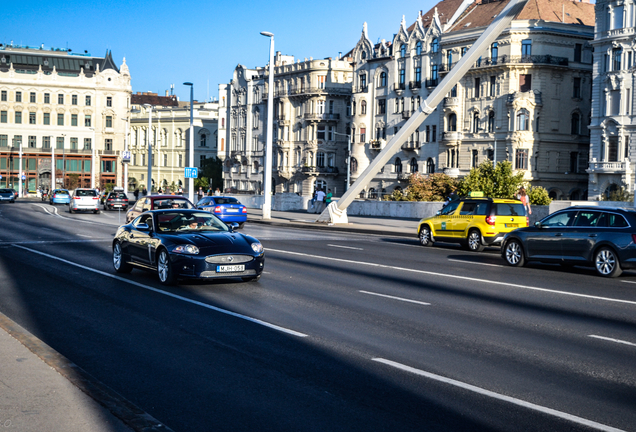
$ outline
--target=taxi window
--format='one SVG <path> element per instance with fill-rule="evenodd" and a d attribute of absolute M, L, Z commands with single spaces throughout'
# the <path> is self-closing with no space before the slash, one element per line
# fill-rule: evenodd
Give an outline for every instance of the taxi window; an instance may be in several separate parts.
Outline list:
<path fill-rule="evenodd" d="M 464 202 L 460 210 L 460 215 L 473 215 L 476 208 L 476 203 L 472 202 Z"/>
<path fill-rule="evenodd" d="M 447 205 L 440 211 L 440 215 L 449 215 L 453 213 L 456 210 L 460 203 L 459 201 L 455 201 L 457 202 L 452 202 Z"/>
<path fill-rule="evenodd" d="M 572 211 L 565 211 L 567 212 L 562 212 L 548 217 L 541 222 L 541 226 L 552 227 L 561 227 L 571 225 L 573 219 L 576 212 Z"/>
<path fill-rule="evenodd" d="M 473 213 L 474 215 L 485 216 L 487 215 L 488 207 L 488 203 L 486 202 L 481 202 L 476 204 L 476 208 L 474 212 Z"/>

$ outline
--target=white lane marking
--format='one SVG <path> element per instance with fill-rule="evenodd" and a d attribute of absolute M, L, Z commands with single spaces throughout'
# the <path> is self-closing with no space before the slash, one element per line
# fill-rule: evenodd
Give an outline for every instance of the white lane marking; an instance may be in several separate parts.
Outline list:
<path fill-rule="evenodd" d="M 92 236 L 81 234 L 75 234 L 78 236 L 88 238 L 92 238 Z"/>
<path fill-rule="evenodd" d="M 546 414 L 601 431 L 610 432 L 625 432 L 625 431 L 580 417 L 532 403 L 494 392 L 469 384 L 411 367 L 389 360 L 381 358 L 373 358 L 372 360 L 404 371 L 457 387 L 479 394 L 506 402 Z"/>
<path fill-rule="evenodd" d="M 338 248 L 350 249 L 355 250 L 365 250 L 362 248 L 352 247 L 339 245 L 331 244 L 327 244 L 327 246 Z"/>
<path fill-rule="evenodd" d="M 17 245 L 26 244 L 54 244 L 75 243 L 98 242 L 112 242 L 112 237 L 108 237 L 110 238 L 85 240 L 81 239 L 73 240 L 36 240 L 14 241 L 0 241 L 0 245 L 5 246 Z"/>
<path fill-rule="evenodd" d="M 388 298 L 401 301 L 407 302 L 424 305 L 432 305 L 429 303 L 423 302 L 399 297 L 383 294 L 371 292 L 361 290 L 358 292 L 362 293 L 376 296 Z"/>
<path fill-rule="evenodd" d="M 450 259 L 447 260 L 449 261 L 456 262 L 464 264 L 470 264 L 487 266 L 498 267 L 507 267 L 509 266 L 500 265 L 485 263 L 476 262 L 464 260 Z"/>
<path fill-rule="evenodd" d="M 498 285 L 555 294 L 597 300 L 627 304 L 632 305 L 636 305 L 636 301 L 632 301 L 619 299 L 609 298 L 583 294 L 560 291 L 549 289 L 497 281 L 473 278 L 465 276 L 454 275 L 421 270 L 412 269 L 394 266 L 336 258 L 275 249 L 267 248 L 267 252 L 276 252 L 284 254 L 294 255 L 339 262 L 394 270 L 428 275 L 453 279 L 465 280 L 465 281 L 485 283 L 491 285 Z"/>
<path fill-rule="evenodd" d="M 636 284 L 636 281 L 624 280 L 623 280 L 620 282 L 627 283 Z"/>
<path fill-rule="evenodd" d="M 58 257 L 35 250 L 23 246 L 17 245 L 15 246 L 33 253 L 41 255 L 82 269 L 126 283 L 160 294 L 189 303 L 196 305 L 241 319 L 292 335 L 299 337 L 307 337 L 308 335 L 289 329 L 257 319 L 223 309 L 201 302 L 190 299 L 142 284 L 134 281 L 128 280 L 122 277 L 98 270 Z"/>
<path fill-rule="evenodd" d="M 588 335 L 588 337 L 604 340 L 627 345 L 632 346 L 636 346 L 636 343 L 629 342 L 617 339 L 602 336 L 596 335 Z"/>

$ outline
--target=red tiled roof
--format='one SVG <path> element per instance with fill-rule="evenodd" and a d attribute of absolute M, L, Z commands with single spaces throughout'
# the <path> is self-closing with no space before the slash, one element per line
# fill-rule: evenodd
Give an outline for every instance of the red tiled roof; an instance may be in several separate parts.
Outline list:
<path fill-rule="evenodd" d="M 148 104 L 155 106 L 178 106 L 178 102 L 176 96 L 159 96 L 156 94 L 147 94 L 133 94 L 131 98 L 131 104 L 139 105 Z"/>
<path fill-rule="evenodd" d="M 425 28 L 429 27 L 433 20 L 434 13 L 436 7 L 438 12 L 438 13 L 441 24 L 444 25 L 455 13 L 464 0 L 443 0 L 438 3 L 432 8 L 427 12 L 422 14 L 422 26 Z M 407 29 L 408 33 L 412 32 L 415 27 L 416 23 L 414 23 Z"/>

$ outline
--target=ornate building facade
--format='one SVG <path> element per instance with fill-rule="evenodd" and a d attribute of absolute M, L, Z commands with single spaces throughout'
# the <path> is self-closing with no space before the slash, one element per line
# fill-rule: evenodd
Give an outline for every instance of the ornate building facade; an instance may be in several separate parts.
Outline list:
<path fill-rule="evenodd" d="M 277 53 L 275 58 L 274 79 L 273 148 L 272 165 L 273 185 L 275 192 L 290 192 L 310 197 L 316 188 L 331 189 L 336 194 L 344 193 L 347 173 L 347 138 L 351 113 L 350 98 L 351 92 L 352 68 L 349 59 L 298 60 Z M 262 188 L 263 154 L 267 121 L 268 73 L 266 67 L 250 70 L 240 65 L 235 69 L 232 83 L 220 87 L 220 103 L 227 99 L 226 112 L 219 117 L 227 119 L 224 179 L 226 189 L 242 192 L 260 192 Z"/>
<path fill-rule="evenodd" d="M 104 57 L 94 57 L 87 53 L 77 54 L 69 50 L 39 47 L 4 46 L 0 45 L 0 186 L 18 188 L 18 178 L 21 170 L 25 178 L 23 185 L 26 190 L 34 191 L 37 187 L 90 187 L 93 181 L 97 188 L 109 183 L 124 185 L 121 155 L 123 149 L 131 95 L 130 75 L 125 59 L 120 67 L 115 66 L 110 50 Z M 56 184 L 51 186 L 51 172 L 53 155 L 56 178 Z M 18 160 L 21 147 L 23 154 L 23 167 L 20 171 Z"/>
<path fill-rule="evenodd" d="M 611 192 L 622 188 L 631 193 L 635 187 L 636 156 L 633 144 L 636 138 L 636 120 L 634 116 L 634 70 L 635 66 L 634 37 L 636 33 L 636 4 L 631 1 L 616 1 L 598 0 L 595 5 L 596 13 L 596 38 L 592 43 L 594 47 L 594 80 L 593 87 L 591 132 L 589 172 L 589 198 L 595 200 L 609 197 Z"/>
<path fill-rule="evenodd" d="M 152 145 L 152 176 L 151 183 L 156 191 L 161 187 L 163 191 L 172 186 L 186 188 L 185 167 L 189 166 L 190 130 L 190 102 L 180 102 L 173 96 L 159 96 L 153 93 L 143 93 L 132 96 L 131 132 L 129 145 L 131 156 L 129 167 L 129 188 L 132 189 L 143 186 L 148 188 L 147 170 L 148 164 L 148 132 Z M 194 127 L 194 166 L 200 169 L 205 159 L 217 157 L 219 104 L 215 102 L 200 103 L 195 101 L 193 117 Z M 151 116 L 150 129 L 149 133 L 149 116 Z"/>
<path fill-rule="evenodd" d="M 370 185 L 366 195 L 373 198 L 381 191 L 387 193 L 406 184 L 407 176 L 414 172 L 444 172 L 454 177 L 461 177 L 486 159 L 496 161 L 509 160 L 532 184 L 545 187 L 553 198 L 581 199 L 587 195 L 588 126 L 590 119 L 592 60 L 590 41 L 594 38 L 594 6 L 588 3 L 558 0 L 528 3 L 511 24 L 487 50 L 399 152 Z M 372 48 L 365 31 L 354 51 L 356 77 L 380 89 L 376 94 L 354 94 L 357 112 L 363 102 L 367 107 L 365 117 L 356 116 L 356 127 L 366 130 L 372 125 L 372 140 L 353 154 L 362 161 L 359 169 L 365 167 L 383 145 L 386 133 L 389 137 L 462 57 L 507 3 L 503 1 L 464 2 L 444 0 L 426 13 L 419 16 L 415 24 L 407 29 L 404 20 L 391 44 L 382 43 Z"/>

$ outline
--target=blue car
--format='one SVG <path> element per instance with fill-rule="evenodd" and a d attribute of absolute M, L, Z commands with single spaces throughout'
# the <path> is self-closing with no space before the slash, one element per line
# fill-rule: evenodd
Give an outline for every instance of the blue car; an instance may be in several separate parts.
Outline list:
<path fill-rule="evenodd" d="M 199 201 L 196 206 L 199 209 L 207 211 L 212 213 L 227 224 L 232 223 L 238 223 L 240 228 L 242 228 L 247 219 L 247 208 L 236 199 L 232 197 L 216 196 L 206 196 Z"/>
<path fill-rule="evenodd" d="M 51 205 L 58 204 L 69 204 L 71 199 L 69 191 L 65 189 L 56 189 L 51 193 L 49 195 L 49 202 Z"/>

